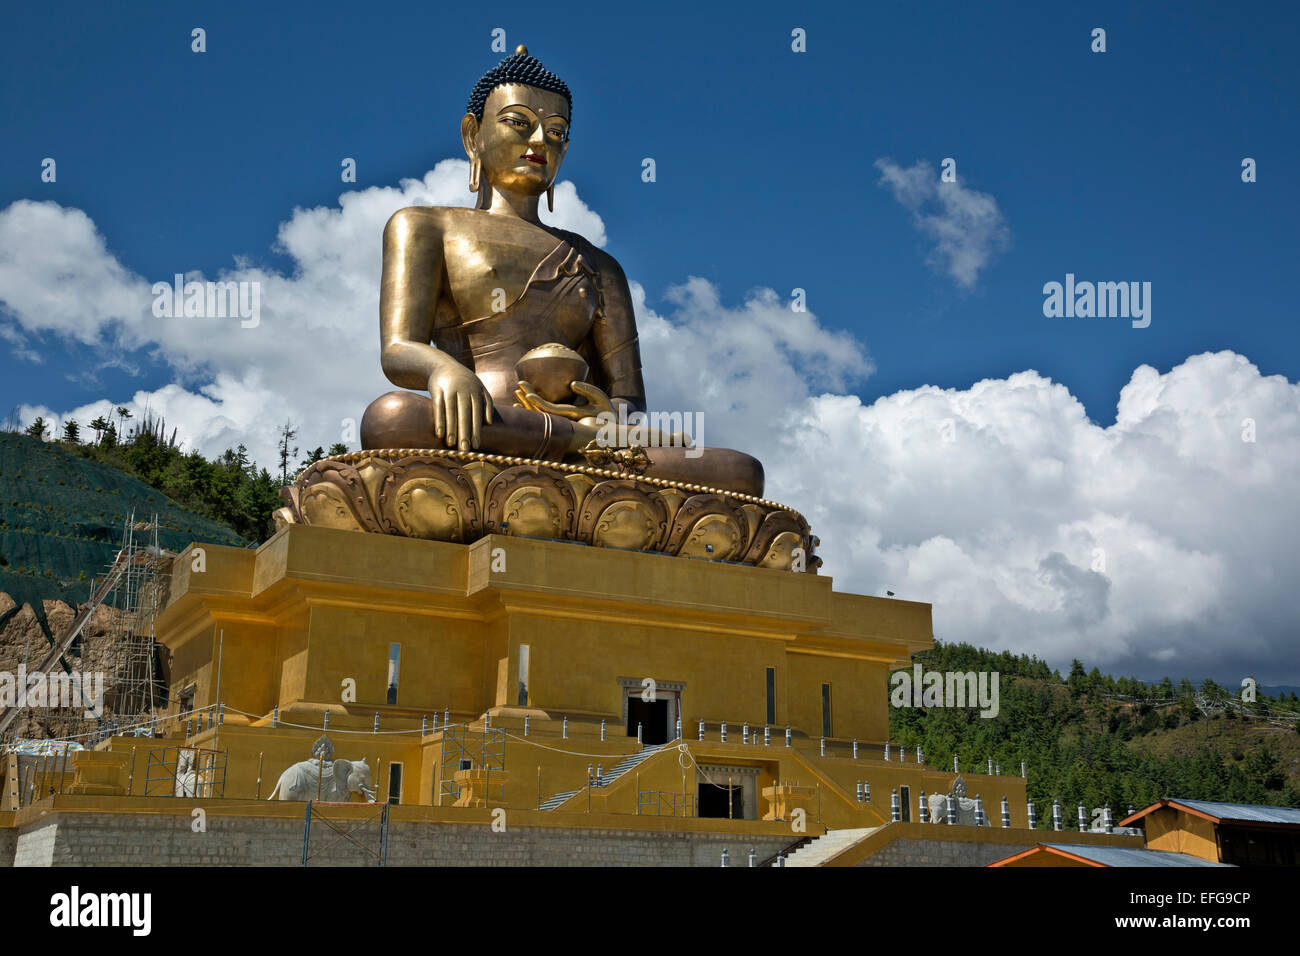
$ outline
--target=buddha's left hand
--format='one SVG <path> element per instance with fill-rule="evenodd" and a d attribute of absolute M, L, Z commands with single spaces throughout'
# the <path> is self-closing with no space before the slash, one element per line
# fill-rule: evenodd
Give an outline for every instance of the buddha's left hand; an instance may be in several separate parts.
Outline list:
<path fill-rule="evenodd" d="M 601 389 L 586 382 L 576 381 L 571 383 L 571 391 L 587 400 L 587 404 L 582 405 L 560 404 L 552 403 L 538 395 L 531 384 L 522 380 L 518 384 L 515 394 L 522 406 L 531 410 L 554 415 L 589 425 L 600 425 L 598 417 L 603 413 L 617 415 L 612 402 Z"/>

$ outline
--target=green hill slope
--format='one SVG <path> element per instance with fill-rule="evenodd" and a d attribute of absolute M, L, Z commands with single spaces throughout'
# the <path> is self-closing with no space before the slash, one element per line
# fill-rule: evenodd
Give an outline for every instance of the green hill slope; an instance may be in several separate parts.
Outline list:
<path fill-rule="evenodd" d="M 0 591 L 6 592 L 20 605 L 27 602 L 41 616 L 41 601 L 55 599 L 74 604 L 87 600 L 92 579 L 111 563 L 120 545 L 126 518 L 134 509 L 136 521 L 148 521 L 157 513 L 161 547 L 176 551 L 195 541 L 244 547 L 250 543 L 221 523 L 194 514 L 156 490 L 116 468 L 72 453 L 58 444 L 12 433 L 0 433 Z"/>

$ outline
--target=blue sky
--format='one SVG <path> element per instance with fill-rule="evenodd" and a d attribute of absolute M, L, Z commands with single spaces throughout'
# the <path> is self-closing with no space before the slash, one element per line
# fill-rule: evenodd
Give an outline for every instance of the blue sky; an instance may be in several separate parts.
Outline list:
<path fill-rule="evenodd" d="M 283 269 L 293 265 L 272 251 L 276 227 L 292 207 L 335 203 L 340 157 L 358 159 L 358 188 L 392 184 L 460 151 L 456 122 L 473 79 L 494 62 L 489 33 L 499 25 L 561 75 L 575 91 L 574 140 L 563 172 L 608 224 L 610 250 L 645 287 L 651 304 L 689 274 L 710 278 L 730 300 L 757 286 L 807 289 L 809 304 L 828 327 L 850 330 L 865 342 L 878 370 L 857 388 L 865 399 L 926 383 L 950 387 L 1031 367 L 1068 386 L 1098 423 L 1113 421 L 1118 389 L 1141 362 L 1165 370 L 1195 352 L 1228 348 L 1248 356 L 1265 373 L 1298 374 L 1300 334 L 1289 313 L 1300 184 L 1289 168 L 1297 143 L 1296 11 L 1288 5 L 1252 7 L 1250 17 L 1202 3 L 1171 12 L 1130 5 L 735 5 L 728 9 L 659 3 L 618 15 L 494 3 L 481 12 L 460 5 L 394 4 L 375 17 L 350 4 L 221 4 L 177 8 L 171 4 L 23 6 L 6 14 L 1 101 L 0 207 L 18 199 L 49 199 L 87 211 L 122 262 L 152 280 L 195 267 L 211 274 L 240 256 Z M 878 179 L 879 156 L 907 165 L 954 157 L 961 182 L 997 198 L 1012 244 L 967 291 L 925 264 L 927 243 Z M 106 369 L 89 389 L 49 372 L 96 359 L 43 341 L 46 363 L 4 361 L 0 408 L 23 402 L 66 405 L 165 381 L 166 368 L 144 361 L 140 377 Z M 1043 318 L 1041 286 L 1069 272 L 1084 278 L 1153 282 L 1153 322 L 1142 331 L 1114 321 L 1070 322 Z M 208 32 L 208 53 L 190 53 L 189 30 L 198 24 Z M 1240 181 L 1243 156 L 1258 160 L 1259 182 Z M 58 161 L 57 183 L 38 181 L 45 155 Z M 1090 52 L 1090 30 L 1107 29 L 1107 53 Z M 793 26 L 808 30 L 807 53 L 789 49 Z M 641 159 L 656 159 L 657 183 L 640 182 Z"/>
<path fill-rule="evenodd" d="M 1264 3 L 1244 11 L 1208 4 L 651 4 L 618 11 L 537 5 L 316 4 L 26 5 L 6 12 L 0 66 L 0 411 L 86 421 L 106 402 L 164 410 L 190 446 L 212 455 L 242 439 L 265 462 L 279 422 L 295 420 L 303 449 L 339 441 L 338 423 L 380 392 L 376 304 L 381 223 L 401 204 L 468 202 L 458 125 L 472 83 L 501 57 L 489 44 L 501 27 L 574 90 L 573 126 L 556 209 L 568 227 L 603 236 L 635 286 L 651 406 L 708 412 L 706 440 L 760 453 L 771 494 L 809 515 L 838 588 L 933 602 L 936 635 L 1157 678 L 1166 673 L 1299 685 L 1295 475 L 1300 464 L 1300 336 L 1292 309 L 1300 205 L 1296 7 Z M 268 314 L 255 331 L 151 320 L 147 284 L 191 271 L 261 280 Z M 1151 321 L 1045 318 L 1043 286 L 1070 273 L 1082 281 L 1151 283 Z M 941 161 L 956 160 L 957 183 L 937 183 Z M 339 181 L 344 157 L 357 160 L 357 183 Z M 805 289 L 809 313 L 789 310 L 793 289 Z M 191 52 L 192 28 L 206 29 L 207 52 Z M 57 160 L 57 182 L 41 182 L 43 158 Z M 1242 158 L 1256 160 L 1258 182 L 1242 182 Z M 793 29 L 806 30 L 806 53 L 791 50 Z M 313 390 L 322 376 L 340 385 L 329 397 Z M 1106 53 L 1091 51 L 1096 27 L 1106 30 Z M 655 160 L 656 182 L 642 182 L 643 159 Z"/>

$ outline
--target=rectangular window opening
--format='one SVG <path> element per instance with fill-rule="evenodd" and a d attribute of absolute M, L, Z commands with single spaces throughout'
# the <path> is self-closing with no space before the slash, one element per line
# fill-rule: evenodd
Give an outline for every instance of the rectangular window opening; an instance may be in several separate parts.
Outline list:
<path fill-rule="evenodd" d="M 822 720 L 822 737 L 832 737 L 831 706 L 831 685 L 823 682 L 821 690 Z"/>
<path fill-rule="evenodd" d="M 776 724 L 775 668 L 770 667 L 766 669 L 766 724 Z"/>
<path fill-rule="evenodd" d="M 386 701 L 388 705 L 396 705 L 397 701 L 400 660 L 400 644 L 392 643 L 389 649 L 388 672 Z"/>
<path fill-rule="evenodd" d="M 518 706 L 529 706 L 529 688 L 530 648 L 529 644 L 520 644 L 518 658 L 518 689 L 517 702 Z"/>

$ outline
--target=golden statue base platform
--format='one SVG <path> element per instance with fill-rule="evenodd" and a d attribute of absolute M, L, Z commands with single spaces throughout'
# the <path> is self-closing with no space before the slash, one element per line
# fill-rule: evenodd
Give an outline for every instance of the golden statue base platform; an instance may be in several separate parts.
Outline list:
<path fill-rule="evenodd" d="M 878 759 L 889 732 L 888 675 L 933 643 L 929 605 L 837 592 L 832 577 L 495 534 L 464 544 L 290 524 L 256 550 L 196 544 L 174 561 L 168 598 L 154 625 L 168 658 L 169 705 L 156 722 L 165 739 L 116 738 L 111 746 L 135 766 L 133 794 L 145 793 L 149 766 L 174 765 L 179 748 L 225 755 L 222 798 L 265 801 L 284 769 L 310 758 L 321 735 L 329 737 L 337 758 L 367 761 L 379 799 L 447 809 L 468 791 L 496 808 L 535 812 L 558 827 L 576 826 L 577 815 L 665 813 L 665 828 L 736 827 L 724 801 L 718 821 L 684 819 L 682 812 L 709 816 L 709 799 L 732 776 L 743 792 L 733 811 L 746 825 L 791 833 L 790 823 L 761 820 L 772 809 L 763 789 L 783 785 L 820 788 L 820 802 L 797 790 L 779 792 L 781 816 L 803 807 L 810 828 L 874 826 L 888 819 L 890 788 L 947 792 L 953 775 L 919 763 Z M 973 793 L 1023 802 L 1023 781 L 968 776 Z M 667 740 L 668 744 L 616 779 L 588 789 L 589 765 L 610 775 L 621 762 Z M 855 801 L 855 783 L 869 777 L 876 804 Z M 170 778 L 148 790 L 175 789 Z M 457 773 L 482 770 L 482 781 Z M 552 810 L 538 808 L 568 793 Z"/>
<path fill-rule="evenodd" d="M 619 470 L 446 449 L 381 449 L 356 452 L 320 460 L 300 474 L 294 484 L 281 491 L 287 506 L 276 513 L 277 527 L 299 524 L 467 544 L 491 534 L 578 542 L 592 546 L 730 562 L 781 570 L 815 573 L 821 561 L 813 554 L 817 541 L 801 514 L 776 502 L 702 486 L 679 483 Z"/>

